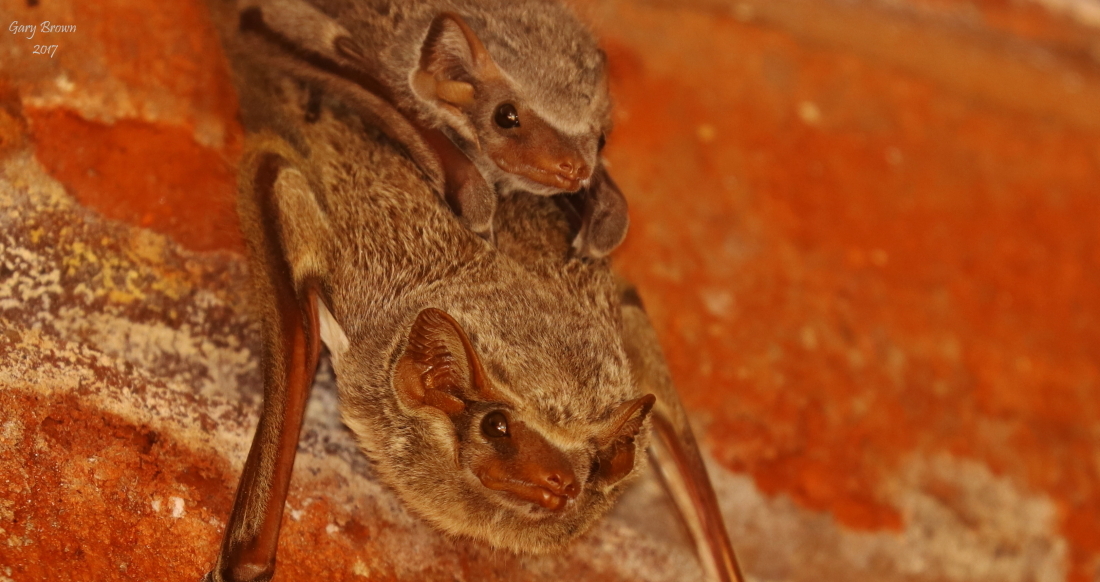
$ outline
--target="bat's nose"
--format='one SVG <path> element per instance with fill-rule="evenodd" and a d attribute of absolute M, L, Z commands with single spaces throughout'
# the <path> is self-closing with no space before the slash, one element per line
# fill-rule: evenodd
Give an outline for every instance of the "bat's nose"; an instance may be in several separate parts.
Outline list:
<path fill-rule="evenodd" d="M 552 463 L 548 465 L 538 464 L 536 469 L 525 476 L 536 492 L 536 494 L 526 499 L 552 511 L 558 510 L 565 506 L 568 500 L 576 497 L 580 489 L 573 471 L 566 465 L 557 465 L 557 463 Z"/>
<path fill-rule="evenodd" d="M 564 192 L 574 192 L 580 189 L 584 180 L 592 176 L 592 168 L 581 158 L 571 153 L 564 156 L 546 160 L 537 165 L 537 170 L 527 176 L 538 182 L 559 189 Z"/>
<path fill-rule="evenodd" d="M 495 455 L 485 457 L 473 470 L 485 487 L 492 490 L 507 492 L 520 499 L 552 511 L 561 510 L 567 506 L 570 499 L 576 498 L 582 489 L 568 456 L 549 442 L 536 431 L 530 429 L 522 422 L 514 422 L 509 425 L 508 444 L 514 448 L 513 454 L 506 458 Z"/>
<path fill-rule="evenodd" d="M 548 490 L 556 495 L 575 498 L 579 490 L 574 473 L 571 470 L 557 471 L 548 471 L 536 484 Z"/>
<path fill-rule="evenodd" d="M 592 168 L 580 158 L 570 156 L 536 160 L 511 166 L 497 162 L 500 166 L 510 172 L 519 174 L 535 182 L 562 192 L 574 192 L 580 189 L 584 181 L 592 176 Z"/>
<path fill-rule="evenodd" d="M 584 161 L 577 159 L 567 159 L 562 161 L 558 165 L 558 175 L 567 181 L 576 182 L 582 181 L 588 179 L 591 175 L 591 169 Z"/>

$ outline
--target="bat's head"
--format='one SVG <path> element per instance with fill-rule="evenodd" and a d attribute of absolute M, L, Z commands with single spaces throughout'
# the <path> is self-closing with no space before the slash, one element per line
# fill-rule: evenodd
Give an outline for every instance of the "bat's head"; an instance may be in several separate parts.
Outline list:
<path fill-rule="evenodd" d="M 516 395 L 517 387 L 500 386 L 487 371 L 468 336 L 454 319 L 441 310 L 430 308 L 419 313 L 392 371 L 392 385 L 405 425 L 393 428 L 387 458 L 377 463 L 383 475 L 413 509 L 449 533 L 486 540 L 492 545 L 522 552 L 541 552 L 558 548 L 578 536 L 609 509 L 629 477 L 637 473 L 646 443 L 647 418 L 656 398 L 652 395 L 619 399 L 596 414 L 579 413 L 567 404 L 561 413 L 548 415 L 541 404 Z M 578 392 L 573 398 L 579 403 L 600 400 Z"/>
<path fill-rule="evenodd" d="M 589 33 L 564 8 L 550 3 L 538 3 L 538 9 L 531 8 L 532 3 L 519 2 L 514 6 L 504 5 L 490 18 L 469 17 L 481 36 L 460 16 L 446 12 L 433 20 L 422 46 L 418 66 L 410 75 L 413 93 L 450 132 L 451 137 L 472 160 L 489 183 L 503 193 L 525 191 L 543 195 L 577 191 L 587 186 L 599 161 L 599 154 L 610 126 L 610 103 L 606 80 L 606 58 Z"/>

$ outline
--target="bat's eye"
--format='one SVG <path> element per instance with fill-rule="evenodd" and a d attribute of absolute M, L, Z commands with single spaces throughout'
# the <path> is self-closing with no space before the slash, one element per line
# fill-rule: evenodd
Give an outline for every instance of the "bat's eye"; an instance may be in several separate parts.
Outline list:
<path fill-rule="evenodd" d="M 504 129 L 510 129 L 520 126 L 519 114 L 513 104 L 505 103 L 497 107 L 494 116 L 494 120 L 497 125 Z"/>
<path fill-rule="evenodd" d="M 509 436 L 507 419 L 503 412 L 499 411 L 495 411 L 485 416 L 482 421 L 481 426 L 482 433 L 487 437 L 494 438 L 499 438 Z"/>
<path fill-rule="evenodd" d="M 606 144 L 606 136 L 605 134 L 601 134 L 598 141 L 598 148 L 597 146 L 598 151 L 602 151 Z"/>

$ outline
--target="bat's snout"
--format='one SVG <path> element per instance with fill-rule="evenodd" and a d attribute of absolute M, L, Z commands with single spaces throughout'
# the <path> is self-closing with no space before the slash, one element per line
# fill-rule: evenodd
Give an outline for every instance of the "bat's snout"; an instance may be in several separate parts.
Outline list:
<path fill-rule="evenodd" d="M 557 173 L 560 178 L 573 182 L 581 182 L 591 177 L 592 171 L 588 164 L 580 160 L 565 160 L 558 163 Z"/>
<path fill-rule="evenodd" d="M 529 478 L 535 475 L 497 475 L 498 471 L 490 470 L 478 475 L 482 484 L 488 489 L 509 493 L 522 500 L 552 511 L 560 510 L 567 504 L 568 500 L 576 497 L 579 492 L 580 488 L 572 471 L 564 472 L 551 472 L 541 477 Z"/>
<path fill-rule="evenodd" d="M 552 471 L 538 479 L 538 488 L 544 490 L 543 498 L 536 503 L 547 509 L 557 510 L 564 506 L 568 499 L 572 499 L 577 496 L 579 489 L 575 476 L 571 469 L 566 471 Z"/>
<path fill-rule="evenodd" d="M 575 192 L 581 189 L 592 174 L 592 167 L 578 157 L 566 157 L 540 161 L 532 166 L 528 172 L 519 172 L 524 176 L 540 184 L 553 188 L 562 192 Z"/>
<path fill-rule="evenodd" d="M 581 489 L 575 472 L 567 456 L 536 433 L 527 429 L 519 422 L 512 426 L 509 438 L 516 447 L 514 455 L 488 457 L 474 471 L 484 487 L 492 490 L 506 492 L 522 500 L 552 511 L 557 511 L 565 507 L 569 500 L 577 497 Z"/>
<path fill-rule="evenodd" d="M 537 127 L 529 128 L 523 139 L 502 141 L 491 148 L 490 157 L 502 171 L 523 177 L 554 192 L 575 192 L 581 189 L 594 173 L 593 163 L 596 157 L 595 142 L 591 140 L 564 136 L 544 123 L 531 123 Z"/>

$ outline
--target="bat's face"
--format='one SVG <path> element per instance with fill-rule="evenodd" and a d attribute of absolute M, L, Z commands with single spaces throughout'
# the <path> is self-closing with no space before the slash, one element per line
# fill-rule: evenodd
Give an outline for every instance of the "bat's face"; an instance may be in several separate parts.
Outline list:
<path fill-rule="evenodd" d="M 373 454 L 380 472 L 411 508 L 448 533 L 481 539 L 495 546 L 522 552 L 542 552 L 558 548 L 582 533 L 609 509 L 630 475 L 637 473 L 639 452 L 645 445 L 645 421 L 655 400 L 652 394 L 615 403 L 594 419 L 548 418 L 541 408 L 523 400 L 501 386 L 488 374 L 467 335 L 451 317 L 438 309 L 426 309 L 415 320 L 406 345 L 393 370 L 392 381 L 397 407 L 391 418 L 368 420 L 345 412 L 346 422 L 361 435 L 368 449 L 380 449 Z"/>
<path fill-rule="evenodd" d="M 635 471 L 637 450 L 635 439 L 653 402 L 652 395 L 623 403 L 618 409 L 609 411 L 607 422 L 600 425 L 566 431 L 504 402 L 477 402 L 471 404 L 456 426 L 458 436 L 457 463 L 470 500 L 465 506 L 462 521 L 447 527 L 456 533 L 472 534 L 504 547 L 519 551 L 541 551 L 561 546 L 584 531 L 611 506 L 624 478 Z"/>
<path fill-rule="evenodd" d="M 586 188 L 599 161 L 599 153 L 610 126 L 610 102 L 606 80 L 606 57 L 582 30 L 555 31 L 550 27 L 525 26 L 522 20 L 532 14 L 521 11 L 495 23 L 506 29 L 529 30 L 520 46 L 491 37 L 493 48 L 502 61 L 498 62 L 471 28 L 459 17 L 445 13 L 433 22 L 422 50 L 421 63 L 410 79 L 414 92 L 440 118 L 490 184 L 503 193 L 525 191 L 546 196 Z M 568 16 L 559 13 L 552 22 L 569 24 Z M 555 36 L 556 31 L 568 36 L 564 40 Z"/>
<path fill-rule="evenodd" d="M 543 195 L 577 191 L 588 186 L 599 159 L 607 124 L 602 118 L 585 118 L 586 104 L 578 103 L 573 107 L 561 108 L 571 111 L 574 115 L 558 115 L 542 108 L 513 82 L 502 74 L 482 81 L 476 85 L 476 98 L 464 111 L 478 138 L 479 149 L 467 148 L 467 152 L 488 180 L 502 192 L 525 191 Z"/>

